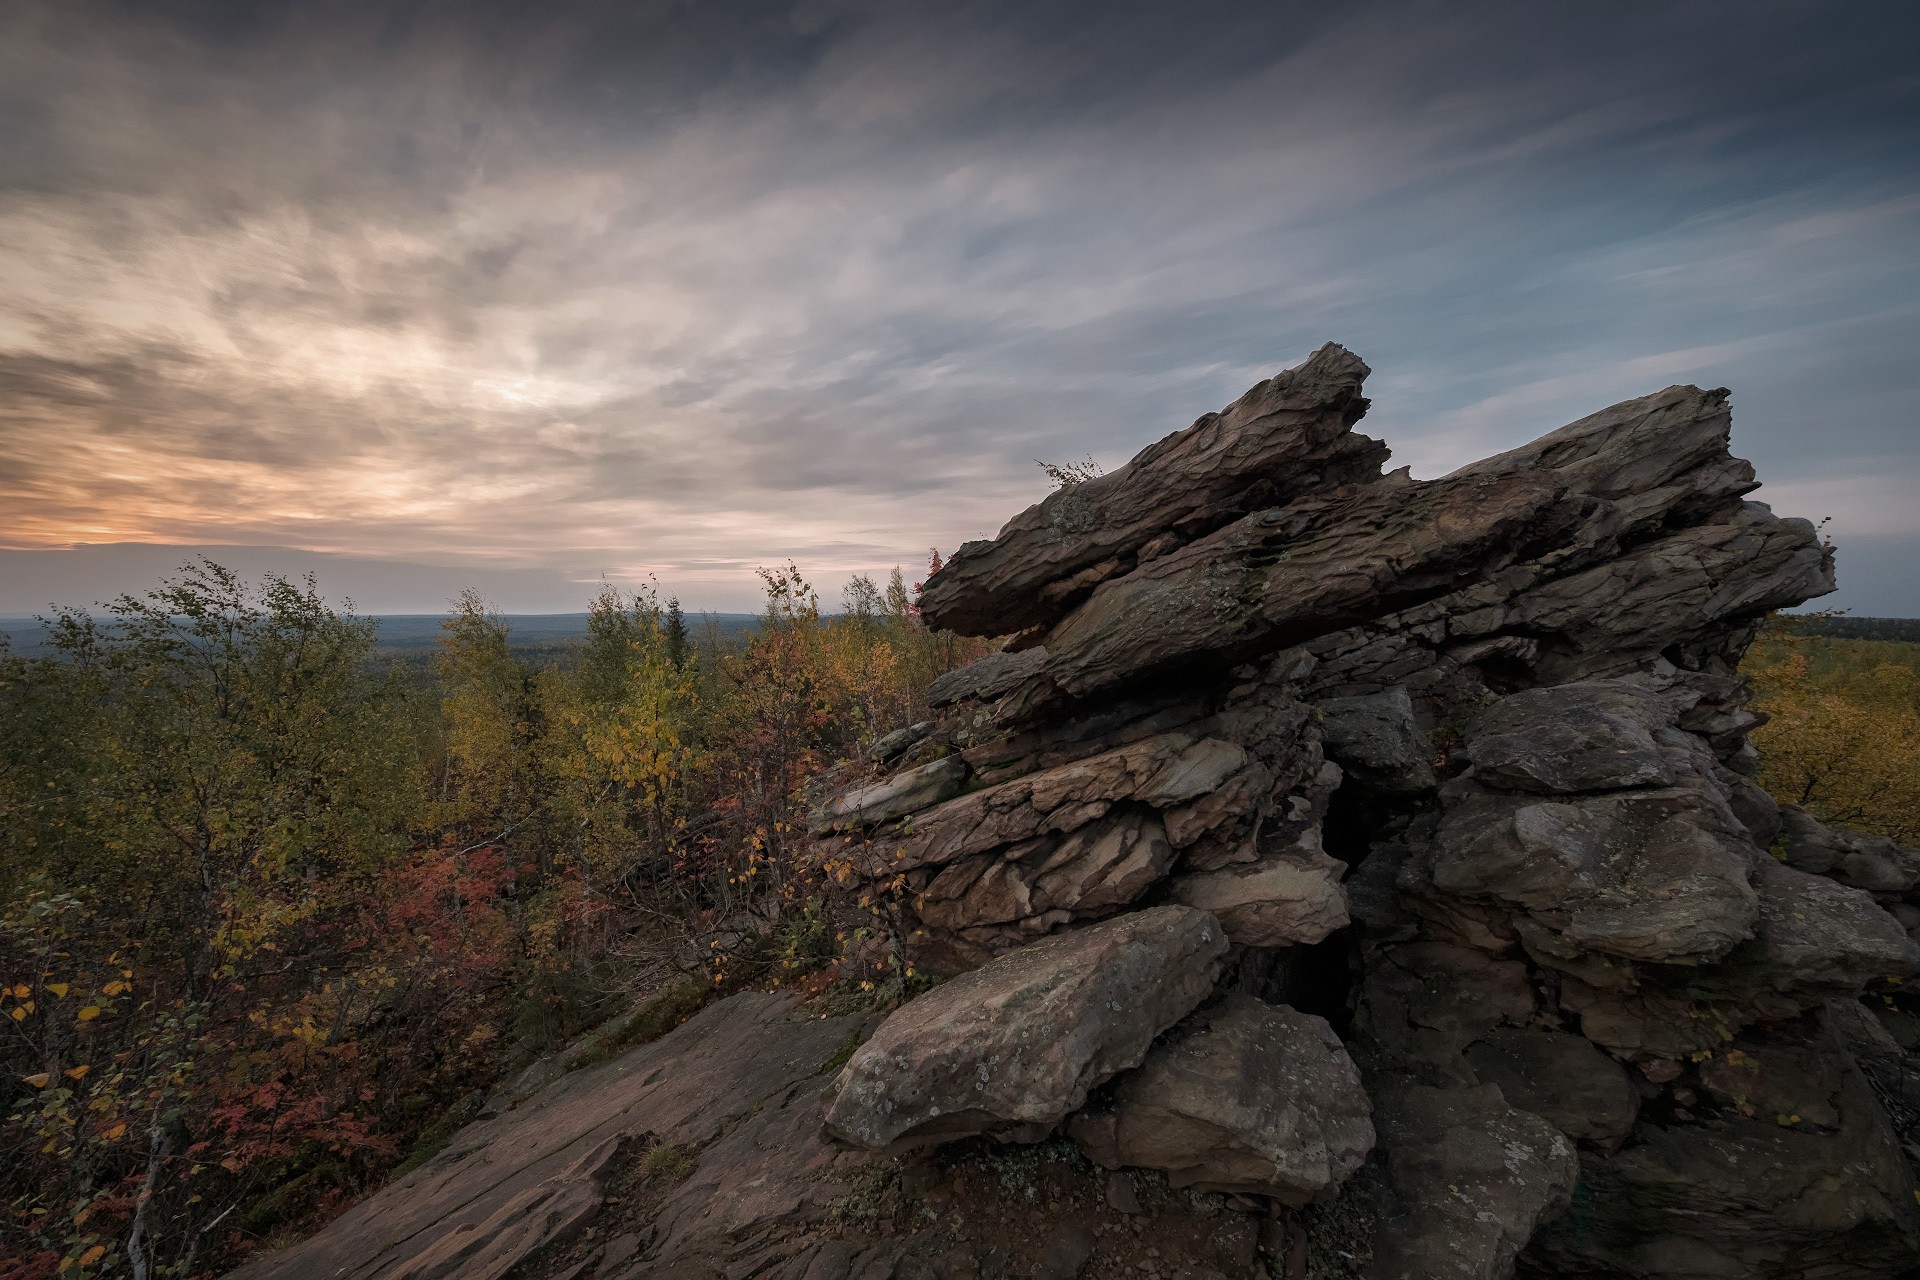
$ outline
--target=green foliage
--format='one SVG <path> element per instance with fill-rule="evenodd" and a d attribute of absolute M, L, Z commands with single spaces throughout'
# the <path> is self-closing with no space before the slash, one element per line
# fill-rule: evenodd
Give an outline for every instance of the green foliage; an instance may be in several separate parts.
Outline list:
<path fill-rule="evenodd" d="M 1920 644 L 1920 618 L 1874 618 L 1819 614 L 1798 616 L 1782 614 L 1777 621 L 1792 634 L 1852 640 L 1871 640 Z"/>
<path fill-rule="evenodd" d="M 677 603 L 604 591 L 591 603 L 584 644 L 531 656 L 476 594 L 459 598 L 430 665 L 381 658 L 372 622 L 330 609 L 310 582 L 248 584 L 204 561 L 143 597 L 52 619 L 52 657 L 0 654 L 0 1102 L 0 1258 L 22 1259 L 23 1274 L 217 1274 L 266 1240 L 313 1228 L 385 1179 L 439 1151 L 503 1076 L 630 1006 L 635 988 L 666 983 L 574 1057 L 579 1066 L 665 1034 L 716 994 L 752 982 L 832 981 L 877 998 L 907 989 L 897 947 L 897 895 L 856 907 L 857 928 L 838 923 L 801 835 L 807 788 L 873 737 L 925 715 L 925 684 L 985 646 L 924 631 L 904 580 L 855 580 L 846 617 L 823 618 L 814 592 L 793 566 L 767 574 L 768 615 L 744 644 L 690 633 Z"/>
<path fill-rule="evenodd" d="M 700 979 L 688 979 L 673 983 L 646 1000 L 634 1012 L 611 1029 L 598 1036 L 574 1059 L 573 1066 L 581 1068 L 607 1061 L 628 1049 L 656 1041 L 699 1011 L 715 994 L 710 985 Z"/>
<path fill-rule="evenodd" d="M 669 1183 L 682 1182 L 694 1172 L 696 1160 L 693 1148 L 662 1142 L 648 1150 L 641 1163 L 642 1171 L 647 1177 Z"/>

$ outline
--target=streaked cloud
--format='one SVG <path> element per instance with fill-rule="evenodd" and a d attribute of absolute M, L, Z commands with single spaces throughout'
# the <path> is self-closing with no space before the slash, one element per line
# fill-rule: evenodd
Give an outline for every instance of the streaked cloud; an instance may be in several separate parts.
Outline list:
<path fill-rule="evenodd" d="M 1373 432 L 1426 475 L 1675 380 L 1734 387 L 1738 444 L 1770 480 L 1770 500 L 1825 502 L 1837 533 L 1920 541 L 1919 400 L 1920 184 L 1911 125 L 1920 88 L 1888 28 L 1915 22 L 1902 8 L 1701 3 L 1573 8 L 1392 2 L 1289 15 L 1276 6 L 761 5 L 107 7 L 46 2 L 16 6 L 0 47 L 6 130 L 0 147 L 0 539 L 19 549 L 87 542 L 251 543 L 550 575 L 557 582 L 658 580 L 708 608 L 750 603 L 753 565 L 794 557 L 825 582 L 989 533 L 1044 489 L 1033 459 L 1093 455 L 1110 465 L 1333 337 L 1375 366 Z"/>

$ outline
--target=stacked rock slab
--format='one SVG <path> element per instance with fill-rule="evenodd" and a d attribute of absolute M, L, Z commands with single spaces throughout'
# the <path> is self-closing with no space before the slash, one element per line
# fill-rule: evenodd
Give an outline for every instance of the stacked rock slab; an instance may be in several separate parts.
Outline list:
<path fill-rule="evenodd" d="M 874 769 L 825 800 L 814 821 L 821 853 L 880 868 L 909 895 L 919 965 L 963 976 L 904 1006 L 845 1067 L 829 1115 L 841 1139 L 875 1148 L 985 1132 L 1021 1141 L 1062 1126 L 1101 1164 L 1164 1169 L 1174 1182 L 1297 1204 L 1334 1193 L 1375 1143 L 1375 1279 L 1581 1274 L 1642 1277 L 1908 1276 L 1919 1258 L 1920 1028 L 1876 1021 L 1862 994 L 1920 971 L 1920 855 L 1779 809 L 1756 784 L 1740 659 L 1768 613 L 1832 590 L 1832 558 L 1809 524 L 1748 501 L 1754 472 L 1730 453 L 1728 392 L 1678 386 L 1620 404 L 1436 481 L 1381 471 L 1387 449 L 1355 432 L 1366 365 L 1332 344 L 1107 475 L 1069 486 L 953 556 L 920 599 L 929 626 L 1010 639 L 1002 650 L 936 683 L 936 718 L 876 743 Z M 1034 1091 L 1008 1086 L 1039 1026 L 1061 1042 Z M 1109 999 L 1082 966 L 1109 966 L 1133 994 Z M 1192 941 L 1217 928 L 1222 953 Z"/>

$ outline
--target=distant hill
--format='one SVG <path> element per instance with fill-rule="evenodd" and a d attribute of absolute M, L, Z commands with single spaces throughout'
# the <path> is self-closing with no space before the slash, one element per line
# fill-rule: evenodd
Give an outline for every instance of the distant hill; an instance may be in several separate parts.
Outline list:
<path fill-rule="evenodd" d="M 1844 616 L 1795 618 L 1787 614 L 1793 631 L 1799 634 L 1846 639 L 1920 642 L 1920 618 L 1881 618 Z"/>
<path fill-rule="evenodd" d="M 542 647 L 574 641 L 586 635 L 588 613 L 501 615 L 508 627 L 513 647 Z M 377 615 L 379 648 L 395 650 L 431 649 L 439 639 L 445 614 Z M 711 625 L 725 642 L 756 632 L 761 618 L 756 614 L 705 613 L 687 615 L 687 627 L 695 640 Z"/>
<path fill-rule="evenodd" d="M 193 544 L 110 543 L 58 548 L 0 549 L 0 616 L 26 616 L 60 605 L 88 607 L 126 593 L 140 595 L 187 564 L 205 557 L 254 582 L 275 574 L 296 581 L 311 572 L 325 597 L 337 605 L 349 601 L 363 615 L 382 616 L 449 604 L 462 588 L 474 588 L 496 608 L 521 615 L 580 609 L 600 588 L 598 580 L 575 581 L 550 570 L 422 563 L 273 546 Z"/>
<path fill-rule="evenodd" d="M 502 615 L 509 628 L 511 647 L 521 651 L 544 651 L 563 648 L 586 635 L 588 614 L 582 613 Z M 377 625 L 378 649 L 398 654 L 431 652 L 440 635 L 445 614 L 393 614 L 372 616 Z M 701 613 L 687 615 L 688 632 L 697 643 L 711 630 L 722 644 L 732 644 L 757 630 L 760 615 L 737 613 Z M 31 656 L 46 653 L 46 631 L 34 617 L 0 617 L 0 630 L 15 653 Z"/>

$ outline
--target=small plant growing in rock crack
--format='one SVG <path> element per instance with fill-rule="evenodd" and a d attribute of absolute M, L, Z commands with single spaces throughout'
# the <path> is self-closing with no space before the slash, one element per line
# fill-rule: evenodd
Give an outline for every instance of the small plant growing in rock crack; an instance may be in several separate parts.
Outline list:
<path fill-rule="evenodd" d="M 1102 467 L 1089 454 L 1085 459 L 1061 464 L 1035 460 L 1036 465 L 1040 467 L 1057 489 L 1068 489 L 1103 475 Z"/>
<path fill-rule="evenodd" d="M 670 1183 L 682 1182 L 693 1173 L 696 1162 L 693 1148 L 669 1143 L 661 1143 L 651 1148 L 642 1159 L 641 1170 L 648 1178 Z"/>

